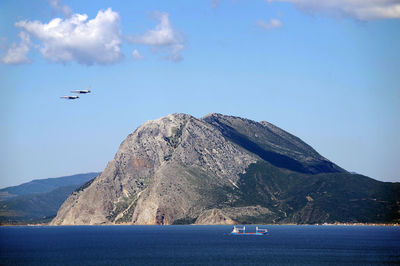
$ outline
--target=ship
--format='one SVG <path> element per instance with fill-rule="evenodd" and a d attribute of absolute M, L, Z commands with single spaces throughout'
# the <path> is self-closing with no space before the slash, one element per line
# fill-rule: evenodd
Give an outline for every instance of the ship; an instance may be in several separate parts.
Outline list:
<path fill-rule="evenodd" d="M 234 226 L 232 231 L 231 234 L 236 235 L 265 235 L 269 232 L 268 231 L 267 229 L 259 229 L 257 225 L 256 230 L 255 232 L 246 232 L 246 229 L 244 225 L 242 228 L 235 226 Z"/>

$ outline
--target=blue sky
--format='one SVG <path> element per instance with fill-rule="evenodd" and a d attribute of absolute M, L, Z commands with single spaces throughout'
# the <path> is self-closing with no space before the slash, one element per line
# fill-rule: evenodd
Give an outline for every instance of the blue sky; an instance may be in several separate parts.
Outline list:
<path fill-rule="evenodd" d="M 54 177 L 92 171 L 102 171 L 126 136 L 147 120 L 156 119 L 171 113 L 186 113 L 199 117 L 215 112 L 271 122 L 304 140 L 324 156 L 344 168 L 384 181 L 400 181 L 400 4 L 398 0 L 372 1 L 341 0 L 317 1 L 312 0 L 258 1 L 222 0 L 216 1 L 128 1 L 70 1 L 64 0 L 10 1 L 0 1 L 0 109 L 2 149 L 0 155 L 0 187 L 19 184 L 37 178 Z M 91 84 L 92 93 L 71 101 L 58 98 L 74 89 L 85 88 Z"/>

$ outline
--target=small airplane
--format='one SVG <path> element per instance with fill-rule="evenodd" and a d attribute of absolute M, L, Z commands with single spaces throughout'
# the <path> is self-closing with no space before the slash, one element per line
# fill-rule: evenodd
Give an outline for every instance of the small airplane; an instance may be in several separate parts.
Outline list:
<path fill-rule="evenodd" d="M 70 91 L 73 93 L 82 94 L 91 93 L 90 88 L 92 86 L 90 86 L 85 90 L 76 90 Z"/>
<path fill-rule="evenodd" d="M 73 95 L 69 96 L 62 96 L 59 98 L 72 100 L 79 98 L 80 97 L 76 95 Z"/>

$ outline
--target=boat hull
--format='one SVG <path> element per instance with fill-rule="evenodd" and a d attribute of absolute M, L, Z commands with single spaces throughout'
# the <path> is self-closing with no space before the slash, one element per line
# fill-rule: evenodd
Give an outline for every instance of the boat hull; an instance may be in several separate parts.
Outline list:
<path fill-rule="evenodd" d="M 253 233 L 247 232 L 243 233 L 239 232 L 233 232 L 230 234 L 235 235 L 265 235 L 268 233 L 266 232 L 261 232 Z"/>

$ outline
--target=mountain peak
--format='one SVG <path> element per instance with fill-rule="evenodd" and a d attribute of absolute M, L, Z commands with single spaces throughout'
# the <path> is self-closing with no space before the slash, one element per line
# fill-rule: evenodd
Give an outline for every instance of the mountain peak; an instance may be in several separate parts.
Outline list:
<path fill-rule="evenodd" d="M 113 160 L 109 162 L 100 176 L 87 186 L 71 195 L 63 204 L 52 224 L 174 224 L 200 222 L 244 221 L 245 217 L 253 217 L 257 221 L 263 217 L 264 221 L 291 220 L 304 204 L 310 204 L 306 199 L 319 197 L 306 189 L 319 183 L 319 175 L 324 174 L 347 175 L 345 171 L 320 155 L 308 145 L 298 138 L 267 122 L 257 122 L 243 118 L 212 113 L 200 119 L 186 114 L 177 113 L 144 123 L 123 141 Z M 299 221 L 327 221 L 326 211 L 320 211 L 315 215 Z M 288 193 L 288 189 L 295 189 L 300 197 L 294 201 Z M 319 202 L 315 199 L 312 204 Z"/>

